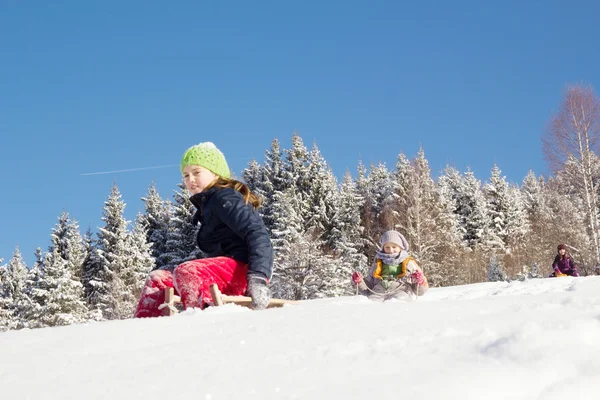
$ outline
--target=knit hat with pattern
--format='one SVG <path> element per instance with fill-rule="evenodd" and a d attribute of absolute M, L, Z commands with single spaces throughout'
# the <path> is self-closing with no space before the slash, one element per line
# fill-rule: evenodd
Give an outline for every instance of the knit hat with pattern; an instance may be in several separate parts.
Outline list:
<path fill-rule="evenodd" d="M 192 165 L 199 165 L 209 170 L 219 176 L 228 179 L 230 178 L 230 171 L 223 153 L 211 142 L 203 142 L 189 148 L 184 154 L 181 161 L 181 172 L 183 173 L 184 167 Z"/>

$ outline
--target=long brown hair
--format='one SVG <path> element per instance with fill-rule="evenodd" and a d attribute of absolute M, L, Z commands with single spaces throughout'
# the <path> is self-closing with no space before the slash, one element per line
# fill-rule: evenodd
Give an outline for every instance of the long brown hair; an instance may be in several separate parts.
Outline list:
<path fill-rule="evenodd" d="M 247 185 L 241 182 L 234 179 L 228 179 L 218 176 L 209 184 L 208 184 L 205 190 L 212 187 L 219 188 L 232 188 L 237 191 L 241 193 L 243 197 L 246 204 L 250 202 L 255 209 L 259 208 L 261 204 L 261 199 L 251 191 Z"/>

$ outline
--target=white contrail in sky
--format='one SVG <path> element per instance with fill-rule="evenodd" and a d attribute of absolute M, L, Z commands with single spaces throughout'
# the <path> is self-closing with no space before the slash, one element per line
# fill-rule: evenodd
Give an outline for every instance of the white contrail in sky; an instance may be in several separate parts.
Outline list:
<path fill-rule="evenodd" d="M 119 170 L 107 171 L 99 172 L 83 173 L 79 175 L 83 176 L 97 175 L 108 174 L 119 173 L 136 171 L 154 169 L 165 168 L 179 166 L 178 164 L 174 164 L 172 165 L 168 165 L 156 166 L 148 167 L 136 168 Z"/>

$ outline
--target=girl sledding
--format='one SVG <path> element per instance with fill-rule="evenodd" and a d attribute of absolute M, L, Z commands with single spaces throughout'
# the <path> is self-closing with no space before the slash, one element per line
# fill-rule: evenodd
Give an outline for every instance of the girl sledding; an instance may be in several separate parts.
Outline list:
<path fill-rule="evenodd" d="M 573 276 L 576 277 L 580 276 L 578 271 L 577 266 L 571 256 L 567 251 L 567 246 L 564 244 L 559 244 L 557 247 L 557 254 L 553 262 L 552 267 L 554 271 L 550 276 L 551 277 Z"/>
<path fill-rule="evenodd" d="M 197 235 L 197 243 L 200 249 L 207 254 L 208 258 L 189 261 L 176 266 L 173 270 L 159 269 L 150 273 L 146 281 L 134 317 L 158 317 L 163 313 L 159 308 L 165 301 L 165 289 L 174 288 L 180 298 L 184 308 L 203 308 L 212 301 L 210 290 L 211 284 L 216 284 L 221 293 L 233 296 L 247 294 L 252 300 L 252 308 L 263 309 L 269 305 L 271 294 L 267 284 L 272 275 L 273 261 L 273 250 L 268 232 L 257 210 L 260 201 L 245 184 L 230 178 L 230 170 L 222 152 L 212 142 L 204 142 L 189 148 L 184 154 L 181 161 L 181 171 L 186 187 L 191 195 L 190 200 L 197 210 L 193 220 L 202 224 Z"/>
<path fill-rule="evenodd" d="M 381 302 L 392 299 L 413 300 L 418 296 L 422 296 L 428 289 L 428 282 L 416 260 L 408 255 L 408 244 L 404 236 L 398 232 L 392 230 L 384 233 L 380 240 L 381 249 L 377 253 L 365 279 L 359 271 L 352 274 L 352 280 L 360 294 L 365 295 L 375 301 Z"/>

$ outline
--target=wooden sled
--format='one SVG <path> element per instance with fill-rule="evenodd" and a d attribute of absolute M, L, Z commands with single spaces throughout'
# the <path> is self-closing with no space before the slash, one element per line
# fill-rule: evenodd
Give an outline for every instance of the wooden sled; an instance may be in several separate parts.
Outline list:
<path fill-rule="evenodd" d="M 252 301 L 251 297 L 245 296 L 235 296 L 223 295 L 216 284 L 211 284 L 210 290 L 213 306 L 220 306 L 231 303 L 246 307 L 252 309 Z M 181 301 L 179 296 L 174 295 L 174 288 L 165 288 L 165 302 L 159 306 L 159 310 L 163 310 L 163 315 L 168 316 L 175 314 L 182 310 Z M 282 307 L 287 304 L 298 304 L 299 301 L 272 298 L 266 308 L 271 308 Z"/>

